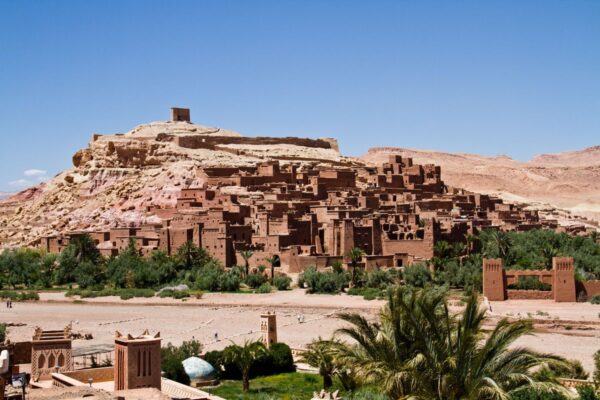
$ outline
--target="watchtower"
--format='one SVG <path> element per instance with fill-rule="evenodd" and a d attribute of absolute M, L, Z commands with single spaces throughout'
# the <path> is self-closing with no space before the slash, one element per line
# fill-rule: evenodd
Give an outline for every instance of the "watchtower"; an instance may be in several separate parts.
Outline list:
<path fill-rule="evenodd" d="M 572 257 L 553 257 L 552 262 L 554 275 L 553 280 L 553 284 L 554 300 L 557 302 L 576 302 L 576 288 L 574 274 L 574 263 Z"/>
<path fill-rule="evenodd" d="M 153 336 L 151 336 L 146 329 L 142 335 L 134 337 L 129 334 L 125 336 L 118 332 L 115 335 L 115 352 L 114 385 L 115 391 L 148 387 L 153 388 L 161 389 L 161 364 L 160 351 L 161 345 L 160 332 Z"/>
<path fill-rule="evenodd" d="M 506 284 L 503 267 L 503 263 L 502 259 L 483 259 L 483 294 L 491 301 L 503 301 L 507 299 L 506 288 Z"/>
<path fill-rule="evenodd" d="M 175 107 L 171 108 L 171 121 L 175 122 L 180 121 L 184 121 L 189 122 L 191 121 L 190 116 L 190 109 L 188 108 L 178 108 Z"/>
<path fill-rule="evenodd" d="M 268 349 L 270 345 L 277 342 L 277 330 L 276 317 L 275 313 L 266 312 L 268 313 L 261 315 L 261 325 L 262 341 Z"/>

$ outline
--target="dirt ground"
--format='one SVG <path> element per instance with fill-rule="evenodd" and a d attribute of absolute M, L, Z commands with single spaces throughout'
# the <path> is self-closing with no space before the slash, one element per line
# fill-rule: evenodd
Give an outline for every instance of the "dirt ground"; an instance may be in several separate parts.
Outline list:
<path fill-rule="evenodd" d="M 206 350 L 219 349 L 233 342 L 239 343 L 249 339 L 257 339 L 260 335 L 260 314 L 269 311 L 275 311 L 277 316 L 279 340 L 287 343 L 294 348 L 302 348 L 314 338 L 331 336 L 342 324 L 335 316 L 338 312 L 351 311 L 359 312 L 374 318 L 384 301 L 367 301 L 357 296 L 337 295 L 308 295 L 302 289 L 268 294 L 207 294 L 201 299 L 180 300 L 153 298 L 123 301 L 113 297 L 90 299 L 81 302 L 66 298 L 62 293 L 41 293 L 41 301 L 32 303 L 15 303 L 12 309 L 0 308 L 0 321 L 26 325 L 9 327 L 9 336 L 12 341 L 29 340 L 36 325 L 48 329 L 60 329 L 72 321 L 74 332 L 93 333 L 93 340 L 74 340 L 74 349 L 82 349 L 97 345 L 112 345 L 115 332 L 138 334 L 147 329 L 152 333 L 160 331 L 163 342 L 179 343 L 194 338 L 202 342 Z M 587 303 L 555 303 L 551 301 L 513 300 L 504 302 L 492 302 L 489 323 L 490 328 L 500 317 L 535 319 L 536 335 L 522 338 L 517 344 L 527 346 L 539 351 L 551 352 L 573 359 L 579 359 L 588 371 L 593 371 L 592 354 L 600 348 L 600 306 Z M 298 322 L 298 314 L 304 317 L 303 323 Z"/>

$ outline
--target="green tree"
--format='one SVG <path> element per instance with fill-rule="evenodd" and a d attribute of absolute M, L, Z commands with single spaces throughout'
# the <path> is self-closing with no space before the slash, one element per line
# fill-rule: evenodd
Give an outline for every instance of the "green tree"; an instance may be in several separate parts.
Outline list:
<path fill-rule="evenodd" d="M 323 389 L 327 390 L 333 385 L 333 375 L 335 367 L 335 361 L 334 357 L 335 347 L 340 343 L 334 340 L 324 340 L 319 337 L 318 340 L 313 340 L 307 347 L 301 356 L 301 362 L 305 363 L 313 367 L 318 369 L 319 373 L 323 379 Z"/>
<path fill-rule="evenodd" d="M 267 351 L 263 343 L 259 342 L 252 342 L 246 341 L 242 346 L 236 345 L 228 346 L 225 350 L 223 356 L 225 363 L 230 363 L 236 366 L 241 371 L 242 377 L 242 386 L 243 392 L 248 392 L 250 387 L 250 371 L 254 363 L 261 357 L 267 354 Z"/>
<path fill-rule="evenodd" d="M 389 293 L 388 304 L 382 309 L 379 323 L 370 322 L 360 314 L 343 314 L 339 316 L 351 325 L 338 331 L 357 342 L 355 347 L 341 347 L 337 356 L 344 364 L 353 369 L 358 378 L 365 384 L 376 385 L 393 399 L 404 399 L 473 400 L 508 399 L 513 394 L 532 387 L 557 392 L 568 393 L 566 389 L 556 383 L 542 380 L 534 375 L 532 371 L 544 364 L 560 364 L 565 361 L 555 355 L 539 353 L 523 347 L 511 347 L 513 343 L 522 336 L 532 333 L 533 328 L 531 322 L 525 321 L 510 322 L 506 319 L 501 320 L 488 335 L 484 335 L 482 328 L 485 312 L 481 307 L 477 295 L 473 294 L 468 297 L 463 312 L 457 316 L 450 313 L 445 291 L 399 287 L 394 291 Z"/>
<path fill-rule="evenodd" d="M 194 268 L 199 268 L 208 262 L 210 258 L 206 250 L 196 245 L 191 241 L 187 241 L 177 249 L 176 258 L 181 266 L 182 266 L 187 270 L 191 270 Z"/>
<path fill-rule="evenodd" d="M 352 268 L 350 283 L 352 287 L 356 285 L 356 270 L 358 262 L 360 262 L 365 254 L 363 250 L 357 247 L 354 247 L 347 252 L 346 255 L 350 260 Z"/>
<path fill-rule="evenodd" d="M 249 262 L 250 258 L 255 254 L 250 250 L 244 250 L 240 252 L 241 257 L 244 259 L 245 267 L 245 276 L 246 278 L 249 274 Z"/>

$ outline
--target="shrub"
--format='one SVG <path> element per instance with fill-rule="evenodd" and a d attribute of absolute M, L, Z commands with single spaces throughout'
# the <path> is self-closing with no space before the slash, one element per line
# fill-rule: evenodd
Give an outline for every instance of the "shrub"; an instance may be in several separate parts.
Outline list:
<path fill-rule="evenodd" d="M 590 385 L 583 385 L 577 387 L 577 391 L 580 400 L 598 400 L 599 397 L 596 395 L 596 391 L 594 387 Z"/>
<path fill-rule="evenodd" d="M 221 375 L 223 371 L 223 362 L 224 364 L 223 355 L 223 351 L 214 350 L 206 353 L 205 354 L 203 358 L 206 361 L 213 366 L 216 372 L 221 376 Z"/>
<path fill-rule="evenodd" d="M 403 277 L 405 284 L 412 286 L 419 287 L 423 287 L 432 280 L 431 274 L 429 270 L 425 264 L 421 263 L 416 263 L 406 267 L 403 272 Z"/>
<path fill-rule="evenodd" d="M 186 298 L 190 296 L 190 292 L 186 290 L 178 290 L 166 289 L 161 291 L 158 295 L 158 296 L 162 298 L 171 297 L 175 299 L 181 299 Z"/>
<path fill-rule="evenodd" d="M 286 276 L 275 276 L 273 280 L 273 284 L 277 289 L 278 290 L 286 290 L 290 289 L 290 286 L 292 281 L 290 277 Z"/>
<path fill-rule="evenodd" d="M 0 343 L 2 343 L 5 341 L 7 333 L 7 327 L 5 323 L 0 323 Z"/>
<path fill-rule="evenodd" d="M 273 375 L 290 372 L 296 372 L 291 349 L 286 343 L 278 343 L 273 343 L 264 355 L 257 359 L 252 366 L 250 372 L 250 377 Z M 241 373 L 236 365 L 227 363 L 224 358 L 224 354 L 230 346 L 227 346 L 223 351 L 212 351 L 205 354 L 204 359 L 212 365 L 219 372 L 221 379 L 241 379 Z"/>
<path fill-rule="evenodd" d="M 36 301 L 39 300 L 39 296 L 37 292 L 29 291 L 1 291 L 0 297 L 5 300 L 9 299 L 15 301 L 28 301 L 32 300 Z"/>
<path fill-rule="evenodd" d="M 600 304 L 600 295 L 595 295 L 597 296 L 593 296 L 590 300 L 590 303 L 595 304 Z"/>
<path fill-rule="evenodd" d="M 267 293 L 271 293 L 272 289 L 271 285 L 267 282 L 264 283 L 256 289 L 256 293 L 260 293 L 262 294 Z"/>
<path fill-rule="evenodd" d="M 202 346 L 200 342 L 193 340 L 191 341 L 184 341 L 181 346 L 177 347 L 169 343 L 165 347 L 161 348 L 161 368 L 164 373 L 166 378 L 171 379 L 184 384 L 189 384 L 190 380 L 183 367 L 182 361 L 192 356 L 198 356 L 202 350 Z"/>
<path fill-rule="evenodd" d="M 248 286 L 254 289 L 258 288 L 266 282 L 267 282 L 267 278 L 261 273 L 251 273 L 246 277 L 245 282 Z"/>
<path fill-rule="evenodd" d="M 380 269 L 373 269 L 375 270 L 365 273 L 365 285 L 367 288 L 380 289 L 385 289 L 390 285 L 394 284 L 394 277 L 392 271 L 387 271 Z"/>
<path fill-rule="evenodd" d="M 301 287 L 308 286 L 308 293 L 338 293 L 348 286 L 349 281 L 348 274 L 345 272 L 340 273 L 332 272 L 318 272 L 315 267 L 310 267 L 299 276 L 298 282 Z"/>
<path fill-rule="evenodd" d="M 292 352 L 290 348 L 287 344 L 278 342 L 270 345 L 269 351 L 272 361 L 272 374 L 276 374 L 288 372 L 295 372 L 295 367 Z"/>
<path fill-rule="evenodd" d="M 549 291 L 552 289 L 552 285 L 541 282 L 538 278 L 531 276 L 521 276 L 516 284 L 508 285 L 508 289 L 529 290 L 534 290 Z"/>
<path fill-rule="evenodd" d="M 385 291 L 380 289 L 374 288 L 359 288 L 356 287 L 348 289 L 347 294 L 350 295 L 355 295 L 362 296 L 366 300 L 372 300 L 384 297 Z"/>

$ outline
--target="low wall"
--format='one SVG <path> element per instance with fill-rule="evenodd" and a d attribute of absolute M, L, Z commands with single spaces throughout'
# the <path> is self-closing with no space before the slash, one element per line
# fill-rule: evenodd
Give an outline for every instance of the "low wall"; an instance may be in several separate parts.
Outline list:
<path fill-rule="evenodd" d="M 510 300 L 553 300 L 553 291 L 526 290 L 522 290 L 508 289 L 507 292 L 507 298 Z"/>
<path fill-rule="evenodd" d="M 589 299 L 597 295 L 600 295 L 600 280 L 589 280 L 591 281 L 587 281 L 581 282 L 581 286 L 578 287 L 579 290 L 584 292 L 587 298 Z"/>
<path fill-rule="evenodd" d="M 332 149 L 332 144 L 326 140 L 305 138 L 287 137 L 278 138 L 276 137 L 241 137 L 219 136 L 208 136 L 194 135 L 192 136 L 178 136 L 174 137 L 175 143 L 181 147 L 195 149 L 204 148 L 209 149 L 213 149 L 218 145 L 242 144 L 243 145 L 273 145 L 284 144 L 315 148 Z"/>

